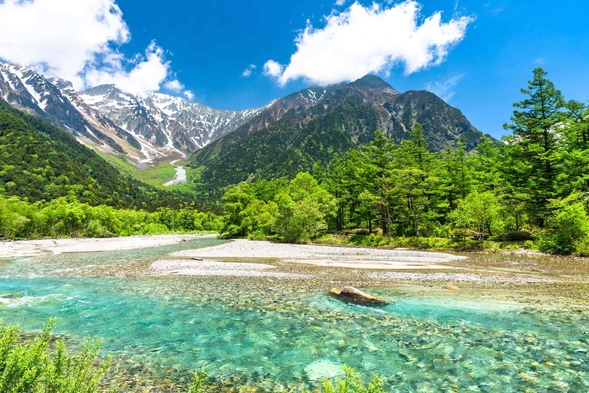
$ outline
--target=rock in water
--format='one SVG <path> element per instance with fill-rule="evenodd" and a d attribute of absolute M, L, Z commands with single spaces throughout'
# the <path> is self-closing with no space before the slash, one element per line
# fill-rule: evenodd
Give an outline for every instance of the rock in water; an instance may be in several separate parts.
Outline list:
<path fill-rule="evenodd" d="M 459 291 L 459 288 L 456 287 L 452 285 L 448 285 L 444 288 L 447 290 L 454 291 Z"/>
<path fill-rule="evenodd" d="M 353 287 L 345 287 L 342 289 L 333 289 L 330 291 L 330 295 L 338 299 L 346 302 L 358 304 L 362 305 L 381 306 L 389 304 L 385 300 L 371 295 L 361 291 Z"/>
<path fill-rule="evenodd" d="M 327 378 L 332 378 L 341 377 L 344 375 L 343 366 L 334 363 L 328 360 L 319 360 L 315 362 L 306 366 L 304 369 L 307 376 L 311 381 L 320 381 Z"/>

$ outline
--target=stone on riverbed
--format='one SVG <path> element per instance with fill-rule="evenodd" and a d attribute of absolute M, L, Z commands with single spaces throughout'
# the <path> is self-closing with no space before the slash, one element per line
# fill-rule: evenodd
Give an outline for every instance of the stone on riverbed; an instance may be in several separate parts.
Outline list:
<path fill-rule="evenodd" d="M 343 366 L 334 363 L 328 360 L 319 360 L 306 366 L 304 369 L 307 376 L 311 381 L 319 381 L 328 378 L 342 377 L 344 373 L 343 370 Z"/>
<path fill-rule="evenodd" d="M 330 295 L 340 300 L 350 303 L 358 304 L 362 305 L 381 306 L 387 305 L 389 303 L 383 299 L 376 297 L 361 291 L 353 287 L 344 287 L 343 289 L 339 289 L 335 288 L 330 291 Z"/>

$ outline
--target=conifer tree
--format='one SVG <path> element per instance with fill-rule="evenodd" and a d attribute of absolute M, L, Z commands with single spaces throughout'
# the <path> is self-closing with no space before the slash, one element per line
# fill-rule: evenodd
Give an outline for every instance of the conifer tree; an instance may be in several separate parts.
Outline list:
<path fill-rule="evenodd" d="M 539 227 L 543 227 L 549 212 L 549 201 L 558 196 L 558 189 L 557 178 L 562 169 L 559 139 L 559 128 L 565 118 L 564 109 L 565 102 L 562 94 L 547 77 L 547 73 L 541 68 L 536 68 L 534 72 L 534 79 L 528 82 L 528 87 L 520 91 L 527 96 L 523 101 L 514 103 L 515 109 L 511 118 L 511 123 L 503 125 L 505 129 L 511 131 L 513 135 L 505 138 L 507 156 L 506 177 L 518 195 L 527 194 L 526 203 L 531 217 Z"/>

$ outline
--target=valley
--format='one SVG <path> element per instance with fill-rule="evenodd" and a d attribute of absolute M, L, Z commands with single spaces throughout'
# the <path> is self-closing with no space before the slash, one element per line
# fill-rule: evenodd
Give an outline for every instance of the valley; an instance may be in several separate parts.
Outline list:
<path fill-rule="evenodd" d="M 307 87 L 253 110 L 223 111 L 161 93 L 132 94 L 108 83 L 77 92 L 67 80 L 45 77 L 29 68 L 0 62 L 0 318 L 21 327 L 0 327 L 0 340 L 13 349 L 5 357 L 15 362 L 37 348 L 40 377 L 31 382 L 35 393 L 46 379 L 77 385 L 81 377 L 91 393 L 118 387 L 127 392 L 335 392 L 334 384 L 343 392 L 458 391 L 520 392 L 540 386 L 553 390 L 582 391 L 589 383 L 585 329 L 589 313 L 586 296 L 589 273 L 589 217 L 587 206 L 589 162 L 588 105 L 564 98 L 542 68 L 536 68 L 505 129 L 513 132 L 499 141 L 474 127 L 461 111 L 427 90 L 399 92 L 377 75 L 367 75 L 348 83 Z M 342 301 L 341 294 L 359 290 L 378 303 L 368 305 Z M 57 368 L 66 346 L 83 356 L 67 358 L 72 369 Z M 101 349 L 92 341 L 83 341 L 85 335 L 102 339 Z M 64 340 L 56 346 L 49 345 L 53 332 Z M 33 366 L 17 366 L 23 375 Z"/>

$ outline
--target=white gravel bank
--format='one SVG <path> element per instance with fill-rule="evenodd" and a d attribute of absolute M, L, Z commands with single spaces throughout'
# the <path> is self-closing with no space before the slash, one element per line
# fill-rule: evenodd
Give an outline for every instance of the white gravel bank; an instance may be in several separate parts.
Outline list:
<path fill-rule="evenodd" d="M 261 277 L 292 278 L 308 278 L 311 276 L 276 272 L 270 272 L 267 270 L 275 269 L 275 266 L 265 264 L 249 263 L 231 263 L 210 261 L 178 260 L 160 260 L 155 262 L 151 265 L 151 269 L 164 274 L 171 274 L 195 276 L 212 276 Z"/>
<path fill-rule="evenodd" d="M 371 278 L 378 279 L 421 281 L 441 281 L 448 282 L 471 283 L 491 283 L 495 284 L 516 283 L 550 283 L 559 282 L 557 280 L 535 277 L 511 276 L 512 277 L 492 275 L 486 275 L 482 276 L 468 273 L 418 273 L 396 272 L 376 272 L 368 274 Z"/>
<path fill-rule="evenodd" d="M 238 258 L 274 258 L 285 262 L 310 264 L 320 266 L 393 270 L 398 269 L 448 269 L 448 266 L 438 264 L 466 258 L 466 257 L 442 253 L 414 251 L 342 247 L 334 247 L 310 245 L 303 245 L 281 244 L 263 241 L 236 240 L 222 245 L 200 249 L 175 252 L 170 255 L 176 257 L 221 258 L 225 259 Z"/>
<path fill-rule="evenodd" d="M 58 254 L 65 253 L 88 252 L 111 251 L 156 247 L 177 244 L 184 241 L 192 240 L 199 237 L 204 237 L 201 235 L 156 235 L 152 236 L 138 236 L 107 238 L 77 238 L 55 239 L 32 240 L 22 241 L 0 241 L 0 258 L 13 258 L 37 256 L 47 253 Z"/>

